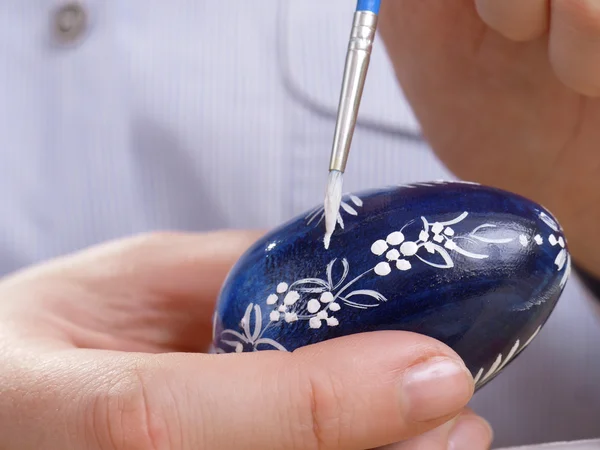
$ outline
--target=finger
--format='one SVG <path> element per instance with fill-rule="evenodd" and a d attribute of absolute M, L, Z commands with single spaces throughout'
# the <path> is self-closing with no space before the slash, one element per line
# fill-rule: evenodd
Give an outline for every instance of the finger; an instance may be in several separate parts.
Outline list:
<path fill-rule="evenodd" d="M 55 274 L 68 275 L 98 283 L 109 281 L 113 284 L 123 284 L 134 281 L 140 290 L 156 293 L 166 299 L 194 296 L 208 297 L 217 291 L 224 276 L 235 262 L 263 233 L 256 231 L 231 231 L 200 233 L 155 232 L 110 242 L 91 248 L 77 254 L 56 261 L 52 268 Z"/>
<path fill-rule="evenodd" d="M 492 428 L 487 421 L 471 412 L 467 411 L 460 416 L 451 430 L 449 438 L 448 450 L 486 450 L 490 449 L 493 441 L 493 433 Z"/>
<path fill-rule="evenodd" d="M 493 435 L 491 427 L 487 421 L 473 413 L 470 409 L 466 408 L 461 414 L 437 428 L 405 442 L 393 444 L 379 450 L 489 450 L 493 439 Z"/>
<path fill-rule="evenodd" d="M 550 59 L 553 67 L 559 79 L 574 90 L 582 94 L 595 97 L 600 95 L 600 3 L 595 0 L 552 0 L 552 17 L 550 35 Z"/>
<path fill-rule="evenodd" d="M 45 449 L 81 448 L 123 450 L 132 448 L 209 449 L 252 448 L 286 450 L 297 449 L 363 450 L 409 439 L 433 429 L 453 418 L 465 407 L 473 394 L 473 379 L 456 354 L 441 343 L 425 336 L 402 332 L 378 332 L 339 338 L 303 348 L 292 353 L 273 351 L 221 355 L 175 354 L 148 355 L 78 349 L 36 355 L 30 350 L 20 351 L 14 345 L 9 348 L 6 374 L 13 388 L 0 398 L 0 429 L 3 443 L 10 442 L 7 448 L 38 449 L 42 442 Z"/>
<path fill-rule="evenodd" d="M 158 418 L 151 426 L 155 435 L 170 439 L 175 429 L 190 448 L 224 449 L 229 448 L 294 449 L 315 448 L 353 450 L 362 450 L 408 439 L 441 425 L 462 410 L 473 394 L 473 379 L 457 355 L 441 343 L 421 335 L 399 332 L 381 332 L 346 337 L 303 348 L 292 353 L 280 352 L 264 352 L 205 356 L 205 363 L 199 366 L 196 361 L 180 355 L 160 356 L 161 366 L 160 377 L 154 370 L 140 376 L 146 393 L 145 408 Z M 166 441 L 152 442 L 158 448 L 166 447 Z M 165 380 L 170 380 L 171 391 L 164 390 Z M 114 420 L 121 422 L 123 417 L 115 416 Z M 169 417 L 164 414 L 174 408 Z"/>
<path fill-rule="evenodd" d="M 456 422 L 457 418 L 454 418 L 438 427 L 421 435 L 406 441 L 389 445 L 381 448 L 378 450 L 448 450 L 449 438 L 450 433 L 453 427 Z M 476 448 L 471 449 L 472 450 L 481 450 Z"/>
<path fill-rule="evenodd" d="M 15 351 L 8 365 L 14 373 L 13 389 L 0 400 L 0 432 L 4 427 L 11 432 L 6 438 L 19 450 L 37 449 L 42 441 L 46 449 L 79 448 L 124 450 L 131 448 L 168 448 L 175 450 L 194 448 L 217 449 L 252 448 L 286 450 L 297 449 L 362 450 L 409 439 L 441 425 L 459 413 L 469 401 L 473 392 L 473 379 L 456 354 L 446 346 L 425 336 L 401 332 L 377 332 L 331 340 L 289 353 L 276 351 L 218 355 L 189 355 L 185 354 L 135 355 L 93 350 L 74 350 L 45 354 L 38 362 Z M 2 408 L 3 403 L 16 404 L 28 420 L 1 413 L 15 408 Z M 24 399 L 18 392 L 30 392 Z"/>
<path fill-rule="evenodd" d="M 200 234 L 172 233 L 154 233 L 111 242 L 41 265 L 18 274 L 0 284 L 0 291 L 24 312 L 20 315 L 29 326 L 19 322 L 20 332 L 47 338 L 47 322 L 60 327 L 61 337 L 79 347 L 129 351 L 204 351 L 211 338 L 211 317 L 218 294 L 227 272 L 244 251 L 260 236 L 259 232 L 226 231 Z M 12 311 L 13 316 L 19 313 Z"/>
<path fill-rule="evenodd" d="M 549 0 L 475 0 L 476 8 L 482 20 L 491 28 L 495 30 L 507 38 L 516 41 L 526 41 L 535 39 L 540 37 L 548 30 L 549 20 Z"/>

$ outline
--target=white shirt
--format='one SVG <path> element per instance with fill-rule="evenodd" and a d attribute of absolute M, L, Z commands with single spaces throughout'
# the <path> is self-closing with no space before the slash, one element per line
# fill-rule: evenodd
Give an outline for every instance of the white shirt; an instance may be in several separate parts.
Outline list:
<path fill-rule="evenodd" d="M 198 231 L 225 228 L 271 228 L 323 201 L 323 197 L 346 45 L 354 3 L 340 0 L 253 0 L 89 0 L 83 3 L 88 21 L 83 33 L 68 44 L 55 32 L 55 20 L 68 18 L 54 11 L 64 3 L 57 0 L 1 0 L 0 13 L 0 272 L 6 273 L 20 267 L 113 238 L 149 230 L 168 229 Z M 592 299 L 574 276 L 550 321 L 530 347 L 493 382 L 474 397 L 473 407 L 494 425 L 499 446 L 600 436 L 600 357 L 600 321 Z M 392 133 L 360 127 L 356 130 L 344 185 L 348 191 L 394 184 L 451 177 L 424 142 L 402 137 L 402 132 L 418 136 L 419 127 L 396 82 L 382 43 L 377 40 L 359 117 Z"/>

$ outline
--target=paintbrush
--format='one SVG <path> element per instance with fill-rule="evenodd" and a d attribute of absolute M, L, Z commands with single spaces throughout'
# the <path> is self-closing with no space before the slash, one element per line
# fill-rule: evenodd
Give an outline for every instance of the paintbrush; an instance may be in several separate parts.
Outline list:
<path fill-rule="evenodd" d="M 371 54 L 372 45 L 375 37 L 377 22 L 380 6 L 380 0 L 358 0 L 356 10 L 353 17 L 353 22 L 347 51 L 335 131 L 329 169 L 329 174 L 325 197 L 324 206 L 326 232 L 324 239 L 325 249 L 329 248 L 331 238 L 337 225 L 342 196 L 343 178 L 349 153 Z"/>

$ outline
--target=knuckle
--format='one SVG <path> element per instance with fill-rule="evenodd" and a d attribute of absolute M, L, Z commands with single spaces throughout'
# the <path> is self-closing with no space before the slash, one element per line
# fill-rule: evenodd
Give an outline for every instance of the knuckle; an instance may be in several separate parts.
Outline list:
<path fill-rule="evenodd" d="M 128 240 L 130 250 L 134 251 L 137 250 L 143 250 L 148 248 L 152 249 L 157 247 L 161 247 L 174 240 L 181 237 L 183 235 L 178 232 L 166 231 L 149 231 L 151 232 L 140 233 Z"/>
<path fill-rule="evenodd" d="M 475 5 L 480 18 L 490 27 L 508 39 L 517 42 L 523 42 L 535 39 L 542 35 L 545 31 L 547 27 L 547 15 L 544 9 L 536 8 L 538 2 L 533 2 L 529 4 L 513 1 L 515 0 L 499 2 L 495 0 L 476 0 Z"/>
<path fill-rule="evenodd" d="M 304 428 L 309 434 L 308 439 L 312 442 L 315 449 L 339 448 L 341 440 L 341 430 L 349 426 L 348 422 L 349 412 L 345 410 L 343 398 L 344 386 L 340 380 L 325 372 L 321 372 L 316 375 L 311 373 L 306 376 L 302 394 L 305 422 L 309 425 Z M 302 439 L 306 443 L 306 435 Z"/>
<path fill-rule="evenodd" d="M 160 420 L 152 413 L 151 406 L 148 396 L 149 388 L 147 381 L 137 370 L 133 369 L 125 373 L 121 374 L 96 389 L 89 399 L 86 409 L 84 433 L 88 442 L 92 442 L 101 450 L 156 450 L 170 447 L 168 434 L 169 430 L 164 422 Z"/>

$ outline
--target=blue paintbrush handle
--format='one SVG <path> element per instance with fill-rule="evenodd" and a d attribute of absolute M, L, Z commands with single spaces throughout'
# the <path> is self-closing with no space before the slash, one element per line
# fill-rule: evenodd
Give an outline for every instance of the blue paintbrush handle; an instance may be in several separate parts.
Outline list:
<path fill-rule="evenodd" d="M 378 14 L 379 12 L 381 0 L 358 0 L 357 4 L 356 11 L 369 11 L 375 14 Z"/>

